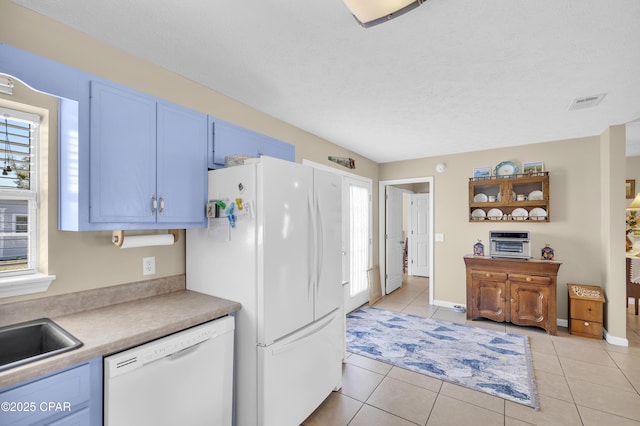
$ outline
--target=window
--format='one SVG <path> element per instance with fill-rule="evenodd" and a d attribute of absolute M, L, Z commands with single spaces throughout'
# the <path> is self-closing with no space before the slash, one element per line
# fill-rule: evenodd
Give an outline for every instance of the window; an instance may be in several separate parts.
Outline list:
<path fill-rule="evenodd" d="M 39 117 L 33 114 L 0 107 L 0 277 L 14 275 L 34 273 L 37 268 L 37 171 L 36 167 Z"/>

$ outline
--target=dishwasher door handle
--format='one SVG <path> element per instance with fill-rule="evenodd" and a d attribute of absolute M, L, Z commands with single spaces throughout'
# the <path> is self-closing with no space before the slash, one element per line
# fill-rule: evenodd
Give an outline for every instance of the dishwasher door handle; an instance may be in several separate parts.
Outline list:
<path fill-rule="evenodd" d="M 177 352 L 168 355 L 164 357 L 170 361 L 175 361 L 187 356 L 194 352 L 198 350 L 200 346 L 211 339 L 206 340 L 202 341 L 195 344 L 182 349 Z"/>

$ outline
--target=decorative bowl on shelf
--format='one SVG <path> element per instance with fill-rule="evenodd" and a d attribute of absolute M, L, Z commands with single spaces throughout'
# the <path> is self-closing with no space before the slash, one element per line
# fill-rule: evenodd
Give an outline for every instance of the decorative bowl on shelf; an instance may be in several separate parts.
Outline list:
<path fill-rule="evenodd" d="M 503 177 L 507 177 L 515 175 L 518 173 L 518 168 L 516 164 L 510 161 L 503 161 L 496 166 L 494 172 L 495 176 Z"/>

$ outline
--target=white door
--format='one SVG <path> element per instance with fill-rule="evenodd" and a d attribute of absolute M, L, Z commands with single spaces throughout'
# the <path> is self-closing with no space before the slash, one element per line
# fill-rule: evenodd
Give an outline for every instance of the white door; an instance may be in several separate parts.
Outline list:
<path fill-rule="evenodd" d="M 430 196 L 427 192 L 422 194 L 411 194 L 411 228 L 409 238 L 409 273 L 413 275 L 425 277 L 429 275 L 429 240 L 428 217 Z"/>
<path fill-rule="evenodd" d="M 343 297 L 341 273 L 342 267 L 342 178 L 336 174 L 320 170 L 314 170 L 314 185 L 315 195 L 314 212 L 312 221 L 316 234 L 315 238 L 317 243 L 314 272 L 315 290 L 315 319 L 321 318 L 343 304 Z"/>
<path fill-rule="evenodd" d="M 386 295 L 401 287 L 403 276 L 403 253 L 404 245 L 402 227 L 402 216 L 403 208 L 402 204 L 403 196 L 403 191 L 397 188 L 388 185 L 386 188 L 386 277 L 385 281 Z"/>
<path fill-rule="evenodd" d="M 367 270 L 371 267 L 371 182 L 356 179 L 349 177 L 343 177 L 343 198 L 344 246 L 345 257 L 343 279 L 348 282 L 349 290 L 345 296 L 345 312 L 349 312 L 366 303 L 369 299 Z"/>
<path fill-rule="evenodd" d="M 313 172 L 311 168 L 287 161 L 274 159 L 269 157 L 263 157 L 258 165 L 257 218 L 258 234 L 257 238 L 258 256 L 257 314 L 258 342 L 267 345 L 284 336 L 314 321 L 314 310 L 313 265 L 315 254 L 313 228 L 311 213 L 313 209 Z M 237 272 L 241 277 L 243 269 L 239 268 Z"/>

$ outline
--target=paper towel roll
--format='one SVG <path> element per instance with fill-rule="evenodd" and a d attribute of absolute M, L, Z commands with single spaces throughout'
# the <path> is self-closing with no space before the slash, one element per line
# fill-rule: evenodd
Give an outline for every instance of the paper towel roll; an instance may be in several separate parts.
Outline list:
<path fill-rule="evenodd" d="M 123 242 L 120 249 L 130 248 L 152 246 L 168 245 L 172 245 L 174 242 L 174 236 L 171 234 L 158 234 L 156 235 L 126 236 L 123 240 Z"/>

